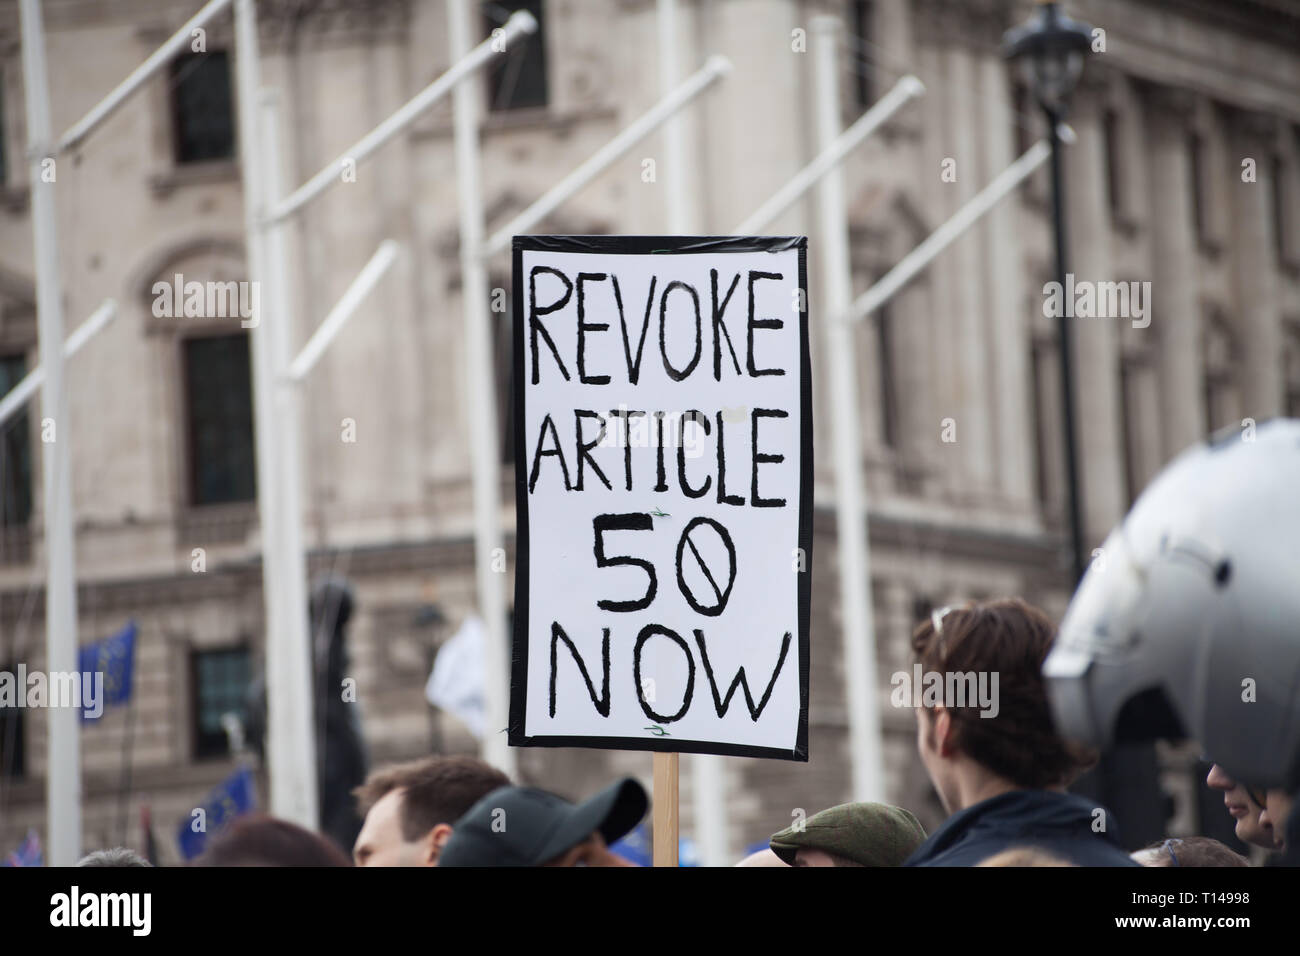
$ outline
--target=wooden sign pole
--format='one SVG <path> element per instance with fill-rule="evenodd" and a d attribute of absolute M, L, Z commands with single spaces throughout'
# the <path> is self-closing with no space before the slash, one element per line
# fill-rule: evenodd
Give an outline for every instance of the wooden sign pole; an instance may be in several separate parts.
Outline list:
<path fill-rule="evenodd" d="M 653 756 L 653 866 L 658 867 L 678 867 L 679 828 L 679 754 L 655 752 Z"/>

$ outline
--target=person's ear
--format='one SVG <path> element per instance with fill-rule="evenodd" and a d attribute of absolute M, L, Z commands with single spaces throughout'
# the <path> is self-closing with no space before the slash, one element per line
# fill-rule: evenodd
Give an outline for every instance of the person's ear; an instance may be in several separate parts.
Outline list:
<path fill-rule="evenodd" d="M 942 705 L 934 707 L 932 713 L 933 717 L 932 724 L 934 736 L 935 748 L 938 754 L 943 757 L 951 757 L 955 751 L 950 741 L 952 727 L 950 714 Z"/>
<path fill-rule="evenodd" d="M 424 865 L 431 866 L 436 866 L 442 850 L 453 832 L 452 826 L 441 822 L 431 829 L 425 840 L 425 852 Z"/>

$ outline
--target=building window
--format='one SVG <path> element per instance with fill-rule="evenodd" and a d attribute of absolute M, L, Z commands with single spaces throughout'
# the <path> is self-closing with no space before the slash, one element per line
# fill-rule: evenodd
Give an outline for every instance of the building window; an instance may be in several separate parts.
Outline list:
<path fill-rule="evenodd" d="M 234 157 L 234 127 L 229 62 L 225 50 L 202 54 L 186 54 L 173 61 L 171 68 L 171 109 L 172 113 L 174 158 L 178 165 L 229 159 Z"/>
<path fill-rule="evenodd" d="M 23 718 L 25 710 L 15 702 L 10 705 L 0 704 L 0 779 L 6 778 L 13 779 L 22 778 L 25 774 L 24 725 Z M 13 674 L 17 669 L 12 663 L 5 667 L 3 671 Z M 18 693 L 26 693 L 20 687 Z"/>
<path fill-rule="evenodd" d="M 1289 192 L 1287 178 L 1288 167 L 1283 157 L 1275 153 L 1271 160 L 1271 177 L 1274 241 L 1276 258 L 1278 265 L 1287 265 L 1289 226 L 1288 208 Z"/>
<path fill-rule="evenodd" d="M 1126 507 L 1131 507 L 1141 489 L 1142 478 L 1139 472 L 1141 464 L 1138 442 L 1141 432 L 1138 418 L 1140 411 L 1139 379 L 1143 368 L 1137 360 L 1125 356 L 1120 363 L 1121 426 L 1124 457 L 1124 472 Z"/>
<path fill-rule="evenodd" d="M 530 36 L 520 36 L 511 41 L 505 53 L 497 57 L 487 72 L 488 92 L 488 108 L 492 111 L 505 111 L 517 109 L 543 107 L 548 104 L 546 45 L 546 25 L 543 0 L 515 0 L 509 3 L 487 2 L 482 4 L 483 17 L 487 32 L 499 28 L 514 11 L 525 10 L 532 14 L 538 22 L 538 30 Z"/>
<path fill-rule="evenodd" d="M 26 525 L 30 517 L 32 504 L 32 456 L 27 414 L 19 411 L 0 430 L 0 526 L 5 528 Z M 26 361 L 23 355 L 0 356 L 0 395 L 6 394 L 22 380 L 26 373 Z"/>
<path fill-rule="evenodd" d="M 233 714 L 246 726 L 248 714 L 246 695 L 251 673 L 250 653 L 246 646 L 213 650 L 191 651 L 194 758 L 198 759 L 219 758 L 229 754 L 229 740 L 222 722 L 224 715 Z"/>
<path fill-rule="evenodd" d="M 245 333 L 191 338 L 182 341 L 186 401 L 190 503 L 197 506 L 255 500 L 255 464 L 248 338 Z"/>
<path fill-rule="evenodd" d="M 1015 81 L 1012 88 L 1012 101 L 1013 141 L 1016 155 L 1021 156 L 1030 149 L 1035 140 L 1034 114 L 1036 110 L 1029 88 L 1024 82 Z"/>
<path fill-rule="evenodd" d="M 1204 179 L 1205 169 L 1205 151 L 1203 139 L 1198 133 L 1191 133 L 1188 137 L 1187 145 L 1189 162 L 1189 201 L 1193 217 L 1194 233 L 1198 242 L 1203 244 L 1209 241 L 1208 224 L 1205 205 Z"/>
<path fill-rule="evenodd" d="M 849 55 L 855 78 L 855 96 L 857 105 L 863 109 L 873 105 L 875 93 L 874 86 L 873 47 L 872 38 L 874 34 L 873 26 L 874 4 L 871 0 L 854 0 L 851 4 L 852 30 L 853 35 L 850 39 Z"/>
<path fill-rule="evenodd" d="M 510 282 L 503 280 L 494 282 L 488 296 L 493 309 L 490 315 L 491 344 L 497 414 L 502 436 L 500 462 L 504 465 L 513 465 L 515 461 L 513 385 L 513 324 L 510 297 Z M 498 301 L 505 311 L 497 311 Z"/>
<path fill-rule="evenodd" d="M 1203 340 L 1203 354 L 1205 421 L 1207 435 L 1240 421 L 1235 372 L 1236 351 L 1229 331 L 1221 316 L 1214 314 L 1206 324 Z"/>
<path fill-rule="evenodd" d="M 4 107 L 5 92 L 3 82 L 3 76 L 0 74 L 0 187 L 8 182 L 7 151 L 7 142 Z"/>
<path fill-rule="evenodd" d="M 894 363 L 892 314 L 888 306 L 881 306 L 872 317 L 876 339 L 879 366 L 880 400 L 879 404 L 881 436 L 886 447 L 893 449 L 898 447 L 898 425 L 899 407 Z"/>
<path fill-rule="evenodd" d="M 1284 415 L 1289 418 L 1300 418 L 1300 323 L 1289 327 L 1284 355 L 1285 396 Z"/>
<path fill-rule="evenodd" d="M 1106 158 L 1106 179 L 1108 206 L 1113 221 L 1121 219 L 1123 211 L 1123 201 L 1120 166 L 1120 116 L 1115 110 L 1107 110 L 1103 119 L 1103 129 Z"/>

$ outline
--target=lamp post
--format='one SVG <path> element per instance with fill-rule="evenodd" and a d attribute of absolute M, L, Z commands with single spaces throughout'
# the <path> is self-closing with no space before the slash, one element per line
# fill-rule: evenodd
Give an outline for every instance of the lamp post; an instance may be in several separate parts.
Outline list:
<path fill-rule="evenodd" d="M 1057 280 L 1065 290 L 1067 270 L 1065 204 L 1061 163 L 1061 125 L 1091 47 L 1092 27 L 1064 16 L 1055 2 L 1041 2 L 1028 22 L 1005 33 L 1003 44 L 1004 57 L 1017 62 L 1048 122 Z M 1133 849 L 1163 835 L 1168 814 L 1168 798 L 1161 792 L 1153 743 L 1118 744 L 1102 756 L 1097 766 L 1073 785 L 1072 789 L 1104 801 L 1124 822 L 1125 845 Z M 1078 473 L 1070 330 L 1065 308 L 1057 317 L 1058 345 L 1065 440 L 1067 497 L 1073 577 L 1072 587 L 1077 587 L 1085 571 L 1080 485 Z"/>
<path fill-rule="evenodd" d="M 1018 62 L 1030 88 L 1046 116 L 1051 153 L 1052 200 L 1056 253 L 1056 277 L 1062 289 L 1066 289 L 1067 257 L 1064 192 L 1062 178 L 1060 125 L 1064 120 L 1069 100 L 1082 72 L 1084 59 L 1091 50 L 1091 27 L 1062 15 L 1056 2 L 1041 2 L 1033 16 L 1025 23 L 1008 31 L 1003 37 L 1003 54 L 1007 59 Z M 1070 327 L 1066 309 L 1061 309 L 1057 319 L 1058 351 L 1061 384 L 1066 464 L 1067 503 L 1073 578 L 1072 585 L 1077 587 L 1085 568 L 1080 489 L 1076 438 Z"/>

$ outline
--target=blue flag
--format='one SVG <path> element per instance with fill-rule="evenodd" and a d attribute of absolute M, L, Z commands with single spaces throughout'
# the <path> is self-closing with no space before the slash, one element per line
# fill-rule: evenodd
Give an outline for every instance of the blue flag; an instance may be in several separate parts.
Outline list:
<path fill-rule="evenodd" d="M 652 866 L 653 849 L 650 830 L 644 822 L 609 846 L 611 852 L 639 866 L 646 867 Z M 694 867 L 699 865 L 697 848 L 692 840 L 686 837 L 679 837 L 678 848 L 678 867 Z"/>
<path fill-rule="evenodd" d="M 7 857 L 1 865 L 8 867 L 39 867 L 44 865 L 42 849 L 39 838 L 35 830 L 29 829 L 26 838 L 18 849 Z"/>
<path fill-rule="evenodd" d="M 202 808 L 203 814 L 191 813 L 182 822 L 178 831 L 178 842 L 181 855 L 187 861 L 199 856 L 206 848 L 209 838 L 219 833 L 231 820 L 253 809 L 256 805 L 255 782 L 250 767 L 242 766 L 211 792 Z"/>
<path fill-rule="evenodd" d="M 103 673 L 102 698 L 103 707 L 124 703 L 131 698 L 135 643 L 137 627 L 134 621 L 130 621 L 119 633 L 96 643 L 82 647 L 80 651 L 80 669 L 84 680 L 94 680 L 92 674 Z M 98 719 L 98 716 L 88 716 L 83 708 L 82 721 Z"/>

